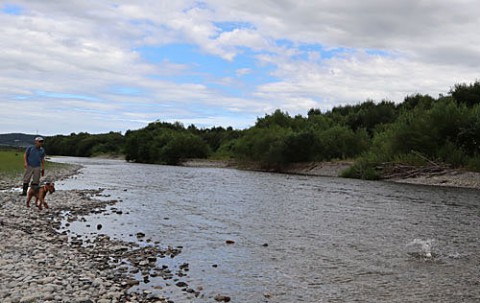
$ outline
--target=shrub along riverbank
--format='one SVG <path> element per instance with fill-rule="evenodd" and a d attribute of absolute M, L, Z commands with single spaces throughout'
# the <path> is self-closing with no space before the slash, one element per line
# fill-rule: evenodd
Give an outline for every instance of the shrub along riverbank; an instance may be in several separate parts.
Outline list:
<path fill-rule="evenodd" d="M 127 161 L 176 165 L 189 158 L 234 160 L 238 163 L 255 163 L 264 170 L 282 171 L 291 164 L 355 159 L 354 164 L 342 176 L 369 179 L 378 179 L 391 173 L 392 166 L 409 167 L 413 170 L 429 165 L 480 171 L 480 81 L 472 84 L 456 84 L 446 96 L 433 97 L 419 94 L 405 97 L 404 101 L 398 104 L 385 100 L 378 102 L 370 100 L 354 105 L 340 106 L 324 112 L 318 109 L 311 109 L 306 116 L 292 116 L 279 110 L 258 118 L 254 126 L 243 130 L 219 127 L 200 129 L 193 125 L 186 127 L 180 123 L 154 122 L 142 129 L 126 131 L 125 135 L 113 132 L 96 135 L 85 133 L 48 137 L 45 146 L 49 154 L 75 156 L 92 156 L 102 154 L 124 154 Z"/>

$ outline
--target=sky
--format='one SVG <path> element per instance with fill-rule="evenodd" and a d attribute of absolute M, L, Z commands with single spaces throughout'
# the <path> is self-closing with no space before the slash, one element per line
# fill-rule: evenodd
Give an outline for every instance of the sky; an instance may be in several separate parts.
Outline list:
<path fill-rule="evenodd" d="M 415 94 L 446 95 L 455 84 L 476 82 L 480 77 L 480 6 L 475 0 L 369 0 L 355 1 L 323 0 L 213 0 L 209 1 L 169 0 L 140 0 L 130 1 L 80 0 L 58 1 L 0 0 L 0 133 L 20 132 L 32 134 L 53 135 L 86 132 L 91 134 L 141 129 L 153 121 L 178 122 L 203 128 L 218 126 L 242 129 L 252 127 L 258 119 L 279 109 L 291 115 L 306 115 L 311 108 L 327 111 L 336 106 L 361 103 L 367 100 L 402 102 L 406 96 Z"/>

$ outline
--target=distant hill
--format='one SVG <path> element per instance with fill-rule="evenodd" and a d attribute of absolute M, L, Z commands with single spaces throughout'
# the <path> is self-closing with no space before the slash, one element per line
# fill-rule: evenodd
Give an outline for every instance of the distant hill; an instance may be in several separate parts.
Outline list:
<path fill-rule="evenodd" d="M 0 147 L 2 146 L 15 147 L 20 147 L 24 148 L 33 144 L 34 142 L 35 137 L 40 136 L 42 135 L 25 134 L 21 133 L 9 133 L 7 134 L 0 134 Z"/>

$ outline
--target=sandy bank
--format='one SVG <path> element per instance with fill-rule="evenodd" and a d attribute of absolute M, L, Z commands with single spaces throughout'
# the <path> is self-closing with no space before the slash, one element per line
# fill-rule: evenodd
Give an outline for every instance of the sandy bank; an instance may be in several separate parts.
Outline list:
<path fill-rule="evenodd" d="M 465 188 L 480 189 L 480 173 L 466 171 L 459 169 L 447 169 L 441 173 L 429 174 L 420 174 L 412 178 L 401 178 L 383 179 L 386 181 L 400 183 L 415 184 L 437 186 L 445 186 Z M 339 177 L 343 171 L 352 165 L 354 161 L 334 161 L 330 162 L 320 162 L 298 163 L 289 165 L 281 169 L 281 173 L 295 174 L 317 176 Z M 191 159 L 182 163 L 181 166 L 192 167 L 204 167 L 235 168 L 259 171 L 263 171 L 260 167 L 253 165 L 238 164 L 233 161 L 210 160 L 202 159 Z"/>
<path fill-rule="evenodd" d="M 415 184 L 437 186 L 444 186 L 476 189 L 480 189 L 480 172 L 472 172 L 456 169 L 451 169 L 439 174 L 428 174 L 417 176 L 413 178 L 405 178 L 391 179 L 387 181 L 390 181 L 400 183 Z"/>
<path fill-rule="evenodd" d="M 317 176 L 325 176 L 336 177 L 340 175 L 342 171 L 352 165 L 352 162 L 346 161 L 338 161 L 334 162 L 319 162 L 299 163 L 291 164 L 282 168 L 280 172 L 290 174 L 297 174 Z M 227 168 L 231 168 L 248 170 L 259 171 L 268 171 L 253 163 L 238 163 L 232 160 L 230 161 L 219 160 L 197 159 L 188 159 L 181 163 L 180 166 L 191 167 L 204 167 Z"/>

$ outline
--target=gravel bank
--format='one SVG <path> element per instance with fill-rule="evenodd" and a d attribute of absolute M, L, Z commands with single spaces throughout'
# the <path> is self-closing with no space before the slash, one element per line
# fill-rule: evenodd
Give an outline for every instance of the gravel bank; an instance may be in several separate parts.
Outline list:
<path fill-rule="evenodd" d="M 199 290 L 192 289 L 180 278 L 187 276 L 188 264 L 184 264 L 175 272 L 160 262 L 164 257 L 173 258 L 181 252 L 181 247 L 174 248 L 170 247 L 163 248 L 157 243 L 148 243 L 148 236 L 139 231 L 135 232 L 139 242 L 126 242 L 114 240 L 100 233 L 102 226 L 97 226 L 98 234 L 85 239 L 68 231 L 69 222 L 81 220 L 84 215 L 105 212 L 107 206 L 114 204 L 118 201 L 100 201 L 91 198 L 102 193 L 100 191 L 62 191 L 57 189 L 56 193 L 47 195 L 46 200 L 50 206 L 48 210 L 39 211 L 33 205 L 30 209 L 25 206 L 25 197 L 19 196 L 19 191 L 0 191 L 0 282 L 0 303 L 19 302 L 76 302 L 81 303 L 146 302 L 174 302 L 163 297 L 161 291 L 141 290 L 137 286 L 142 283 L 148 283 L 152 277 L 161 278 L 184 293 L 188 300 L 203 296 Z M 67 166 L 49 172 L 52 179 L 58 180 L 77 171 L 79 167 Z M 7 186 L 17 182 L 3 180 L 2 185 Z"/>

